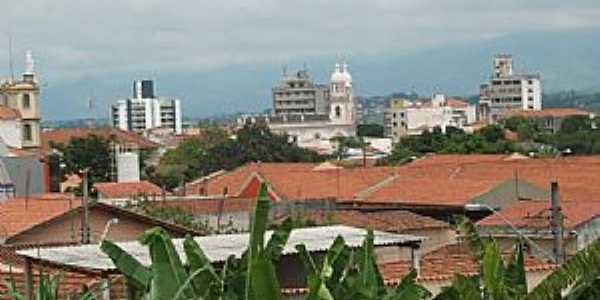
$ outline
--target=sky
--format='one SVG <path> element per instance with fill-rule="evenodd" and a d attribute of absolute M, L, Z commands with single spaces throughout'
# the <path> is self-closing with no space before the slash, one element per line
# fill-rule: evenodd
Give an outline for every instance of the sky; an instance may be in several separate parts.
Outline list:
<path fill-rule="evenodd" d="M 66 91 L 83 80 L 98 84 L 93 93 L 106 106 L 115 95 L 128 96 L 130 82 L 137 77 L 168 77 L 172 74 L 196 74 L 221 76 L 224 85 L 238 84 L 235 80 L 230 82 L 223 71 L 242 66 L 277 66 L 275 72 L 265 74 L 258 73 L 244 80 L 272 81 L 282 65 L 290 62 L 332 60 L 339 56 L 358 64 L 384 57 L 409 55 L 430 49 L 481 43 L 522 32 L 549 32 L 600 27 L 600 1 L 594 0 L 514 0 L 492 1 L 471 0 L 333 1 L 312 0 L 296 1 L 198 1 L 112 0 L 94 1 L 46 0 L 0 0 L 3 4 L 0 19 L 0 78 L 8 78 L 9 37 L 11 37 L 15 73 L 21 74 L 25 49 L 33 50 L 38 72 L 49 94 L 61 99 L 46 99 L 64 105 L 76 105 L 73 117 L 82 116 L 81 99 L 68 99 L 82 97 Z M 238 103 L 241 109 L 252 107 L 254 102 L 227 102 L 227 106 L 214 107 L 215 102 L 191 105 L 195 110 L 213 113 L 232 111 Z M 46 117 L 50 119 L 65 118 L 57 109 L 48 106 Z M 197 86 L 197 92 L 180 92 L 188 97 L 201 98 L 205 87 Z M 163 86 L 166 91 L 176 94 L 180 91 Z M 120 82 L 107 84 L 111 77 Z"/>

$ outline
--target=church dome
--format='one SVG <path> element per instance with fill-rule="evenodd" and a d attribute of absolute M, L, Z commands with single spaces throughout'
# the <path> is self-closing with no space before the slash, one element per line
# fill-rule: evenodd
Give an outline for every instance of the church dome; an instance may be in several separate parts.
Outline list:
<path fill-rule="evenodd" d="M 330 80 L 331 83 L 350 83 L 352 82 L 352 78 L 347 69 L 347 65 L 348 64 L 344 63 L 341 65 L 338 63 L 336 63 L 334 71 L 331 75 Z"/>

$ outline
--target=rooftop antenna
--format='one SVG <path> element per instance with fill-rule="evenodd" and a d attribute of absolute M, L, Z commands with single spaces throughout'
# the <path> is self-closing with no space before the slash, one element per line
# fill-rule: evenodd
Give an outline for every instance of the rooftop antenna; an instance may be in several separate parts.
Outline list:
<path fill-rule="evenodd" d="M 8 36 L 8 57 L 9 67 L 11 82 L 14 81 L 14 70 L 12 54 L 12 36 L 10 33 Z"/>
<path fill-rule="evenodd" d="M 283 76 L 287 76 L 287 65 L 283 65 L 282 70 L 282 74 Z"/>
<path fill-rule="evenodd" d="M 95 98 L 93 92 L 90 95 L 89 99 L 88 97 L 88 107 L 90 115 L 88 122 L 88 127 L 91 128 L 95 128 L 96 123 L 95 110 Z"/>
<path fill-rule="evenodd" d="M 28 204 L 30 196 L 31 180 L 31 170 L 29 169 L 28 168 L 26 172 L 25 185 L 25 205 L 26 211 L 28 208 Z"/>

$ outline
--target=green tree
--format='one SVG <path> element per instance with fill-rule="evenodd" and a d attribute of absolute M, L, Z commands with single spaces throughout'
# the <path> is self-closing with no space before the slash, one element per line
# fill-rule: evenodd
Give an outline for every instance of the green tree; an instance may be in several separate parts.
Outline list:
<path fill-rule="evenodd" d="M 560 132 L 568 134 L 577 132 L 581 131 L 592 130 L 592 125 L 591 127 L 592 121 L 588 117 L 584 116 L 572 116 L 572 117 L 565 118 L 561 124 Z"/>
<path fill-rule="evenodd" d="M 61 144 L 55 144 L 51 143 L 51 147 L 57 149 L 62 155 L 62 162 L 64 163 L 63 174 L 77 174 L 86 169 L 89 171 L 89 178 L 91 183 L 100 182 L 106 182 L 111 180 L 111 165 L 112 159 L 111 140 L 93 134 L 86 137 L 72 139 L 67 145 Z"/>
<path fill-rule="evenodd" d="M 360 137 L 376 137 L 383 138 L 384 136 L 384 127 L 378 124 L 361 124 L 357 126 L 357 135 Z"/>
<path fill-rule="evenodd" d="M 229 170 L 253 161 L 270 162 L 315 162 L 324 159 L 315 152 L 301 148 L 294 144 L 288 136 L 273 133 L 264 125 L 247 125 L 236 133 L 235 138 L 224 138 L 224 133 L 219 129 L 210 129 L 204 138 L 188 140 L 175 149 L 169 150 L 161 159 L 158 167 L 154 170 L 153 182 L 170 187 L 177 186 L 182 178 L 189 181 L 222 169 Z"/>

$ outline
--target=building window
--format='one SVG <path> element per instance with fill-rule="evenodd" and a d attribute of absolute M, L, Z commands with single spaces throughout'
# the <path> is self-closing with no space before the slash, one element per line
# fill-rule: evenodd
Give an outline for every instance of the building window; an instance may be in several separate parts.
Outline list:
<path fill-rule="evenodd" d="M 30 106 L 30 95 L 28 94 L 23 94 L 22 99 L 22 104 L 23 108 L 28 109 Z"/>
<path fill-rule="evenodd" d="M 341 108 L 340 106 L 336 106 L 335 111 L 335 116 L 339 118 L 341 115 Z"/>
<path fill-rule="evenodd" d="M 25 124 L 23 127 L 23 134 L 24 140 L 29 141 L 31 141 L 33 136 L 32 129 L 31 125 L 29 124 Z"/>

